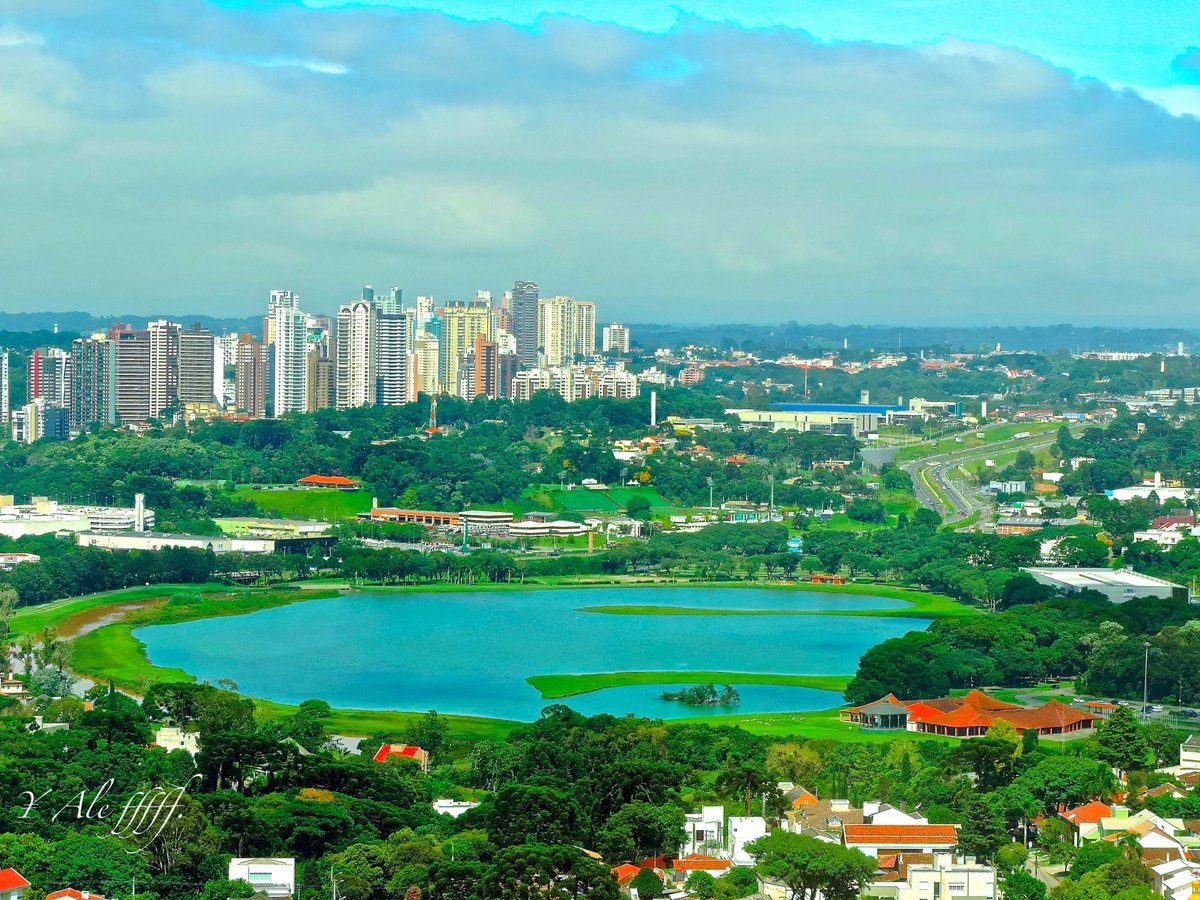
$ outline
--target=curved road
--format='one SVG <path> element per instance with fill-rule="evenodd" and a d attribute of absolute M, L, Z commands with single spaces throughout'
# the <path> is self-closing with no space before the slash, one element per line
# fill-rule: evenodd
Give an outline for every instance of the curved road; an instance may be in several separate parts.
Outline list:
<path fill-rule="evenodd" d="M 1057 439 L 1057 433 L 1043 432 L 1034 436 L 1022 438 L 1012 438 L 975 447 L 938 454 L 904 463 L 900 467 L 913 478 L 915 495 L 922 505 L 939 513 L 948 525 L 973 517 L 978 513 L 981 518 L 991 507 L 990 500 L 980 497 L 962 467 L 964 463 L 980 460 L 1011 449 L 1022 449 L 1034 451 L 1053 445 Z"/>

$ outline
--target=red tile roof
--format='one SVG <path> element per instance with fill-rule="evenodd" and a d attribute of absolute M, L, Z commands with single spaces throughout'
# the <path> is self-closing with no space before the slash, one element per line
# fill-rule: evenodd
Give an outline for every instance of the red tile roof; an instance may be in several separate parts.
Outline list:
<path fill-rule="evenodd" d="M 1097 824 L 1101 818 L 1112 816 L 1112 810 L 1110 806 L 1098 800 L 1095 800 L 1083 805 L 1061 813 L 1062 817 L 1073 824 Z"/>
<path fill-rule="evenodd" d="M 426 752 L 421 748 L 416 746 L 400 744 L 383 744 L 375 754 L 373 758 L 375 762 L 385 762 L 391 755 L 416 759 L 419 762 L 423 762 L 427 756 Z"/>
<path fill-rule="evenodd" d="M 647 857 L 640 861 L 639 865 L 641 868 L 662 869 L 670 868 L 674 861 L 673 858 L 662 855 L 657 856 Z"/>
<path fill-rule="evenodd" d="M 732 861 L 716 858 L 702 854 L 691 854 L 685 858 L 676 860 L 674 866 L 675 871 L 723 871 L 732 868 Z"/>
<path fill-rule="evenodd" d="M 329 476 L 313 474 L 298 479 L 298 483 L 312 485 L 340 486 L 345 487 L 359 484 L 355 479 L 348 478 L 341 476 Z"/>
<path fill-rule="evenodd" d="M 84 892 L 71 888 L 66 888 L 46 894 L 46 900 L 107 900 L 100 895 L 88 892 Z"/>
<path fill-rule="evenodd" d="M 935 825 L 845 825 L 844 830 L 844 839 L 847 846 L 859 845 L 889 847 L 912 846 L 954 846 L 957 842 L 957 827 L 951 824 Z"/>
<path fill-rule="evenodd" d="M 641 871 L 640 867 L 630 864 L 624 864 L 614 867 L 610 870 L 620 885 L 625 886 Z"/>
<path fill-rule="evenodd" d="M 31 884 L 11 867 L 0 870 L 0 890 L 7 891 L 28 887 Z"/>

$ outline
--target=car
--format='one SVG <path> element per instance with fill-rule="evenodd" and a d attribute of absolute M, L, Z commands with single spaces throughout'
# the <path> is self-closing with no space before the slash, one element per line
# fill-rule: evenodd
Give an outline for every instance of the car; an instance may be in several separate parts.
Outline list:
<path fill-rule="evenodd" d="M 1165 707 L 1161 705 L 1153 705 L 1149 708 L 1154 712 L 1163 712 L 1165 709 Z"/>
<path fill-rule="evenodd" d="M 1185 718 L 1197 718 L 1200 714 L 1196 710 L 1190 709 L 1180 709 L 1175 712 L 1175 715 Z"/>
<path fill-rule="evenodd" d="M 1128 701 L 1122 700 L 1117 701 L 1117 705 L 1125 707 L 1129 707 L 1133 705 Z"/>

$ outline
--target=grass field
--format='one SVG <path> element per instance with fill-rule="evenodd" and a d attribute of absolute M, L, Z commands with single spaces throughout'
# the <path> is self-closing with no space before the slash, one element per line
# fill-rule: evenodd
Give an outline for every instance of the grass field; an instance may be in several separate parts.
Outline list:
<path fill-rule="evenodd" d="M 911 518 L 920 505 L 917 499 L 913 494 L 906 491 L 885 490 L 879 490 L 878 499 L 890 516 L 898 516 L 901 512 Z"/>
<path fill-rule="evenodd" d="M 915 444 L 901 449 L 897 455 L 896 462 L 901 463 L 950 452 L 981 447 L 988 444 L 1001 442 L 1012 439 L 1013 435 L 1027 431 L 1033 436 L 1056 431 L 1060 427 L 1060 423 L 1014 423 L 959 432 L 930 443 Z M 977 437 L 977 433 L 982 433 L 984 438 Z"/>
<path fill-rule="evenodd" d="M 252 501 L 258 508 L 267 513 L 273 513 L 284 518 L 330 520 L 353 519 L 358 513 L 370 510 L 371 499 L 367 491 L 348 492 L 331 489 L 264 490 L 255 490 L 253 486 L 244 485 L 237 488 L 234 493 L 235 498 Z"/>
<path fill-rule="evenodd" d="M 886 743 L 901 738 L 913 737 L 906 732 L 872 732 L 863 730 L 857 725 L 839 722 L 837 709 L 809 712 L 714 716 L 674 720 L 669 724 L 709 724 L 715 726 L 736 726 L 755 734 L 773 737 L 801 736 L 815 740 L 832 740 L 857 743 Z M 954 738 L 930 735 L 919 735 L 920 740 L 954 741 Z"/>
<path fill-rule="evenodd" d="M 11 626 L 15 635 L 37 634 L 48 628 L 58 629 L 73 616 L 103 607 L 144 600 L 167 597 L 179 590 L 198 591 L 220 589 L 224 586 L 213 583 L 204 585 L 184 585 L 162 584 L 123 589 L 79 597 L 67 598 L 32 607 L 18 609 L 13 616 Z"/>
<path fill-rule="evenodd" d="M 638 672 L 544 675 L 528 677 L 525 681 L 539 691 L 544 699 L 557 699 L 586 693 L 607 688 L 636 685 L 726 683 L 776 685 L 812 688 L 843 692 L 853 676 L 831 675 L 797 675 L 758 673 L 742 673 L 715 671 L 644 671 Z"/>

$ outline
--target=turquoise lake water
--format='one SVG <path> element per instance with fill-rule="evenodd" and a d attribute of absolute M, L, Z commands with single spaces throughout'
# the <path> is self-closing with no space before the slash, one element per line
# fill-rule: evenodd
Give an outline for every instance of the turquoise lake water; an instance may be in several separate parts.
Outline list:
<path fill-rule="evenodd" d="M 320 697 L 338 708 L 437 710 L 442 713 L 533 720 L 550 703 L 562 702 L 588 715 L 602 712 L 663 718 L 826 709 L 842 702 L 836 692 L 794 687 L 739 684 L 739 707 L 690 707 L 658 699 L 662 685 L 617 687 L 557 700 L 545 700 L 523 679 L 539 674 L 694 670 L 794 674 L 852 674 L 862 653 L 880 641 L 928 626 L 927 619 L 829 616 L 675 616 L 613 615 L 579 611 L 582 606 L 645 605 L 758 610 L 867 610 L 900 608 L 906 604 L 883 598 L 785 590 L 682 588 L 597 588 L 475 593 L 358 593 L 259 611 L 246 615 L 136 629 L 155 665 L 180 667 L 202 680 L 234 679 L 243 693 L 285 703 Z"/>

